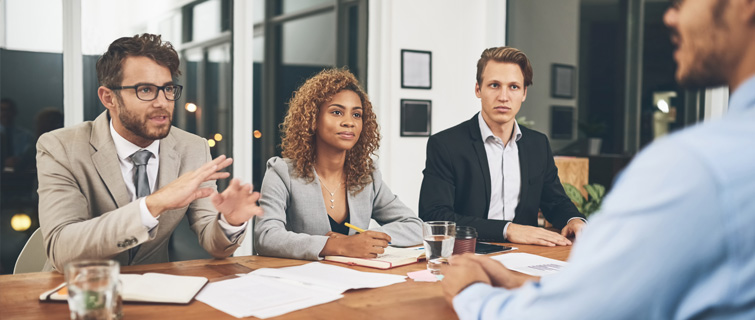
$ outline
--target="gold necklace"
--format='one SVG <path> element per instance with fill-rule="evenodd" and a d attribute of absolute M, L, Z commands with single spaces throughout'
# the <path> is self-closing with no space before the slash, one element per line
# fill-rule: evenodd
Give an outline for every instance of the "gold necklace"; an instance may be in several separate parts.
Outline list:
<path fill-rule="evenodd" d="M 318 179 L 320 180 L 321 184 L 321 186 L 325 188 L 328 193 L 329 193 L 331 197 L 330 201 L 331 203 L 330 208 L 333 209 L 334 209 L 334 205 L 335 200 L 334 198 L 335 192 L 331 192 L 329 188 L 325 185 L 321 178 L 318 175 Z M 340 190 L 339 187 L 340 189 L 341 182 L 339 182 L 336 188 L 336 191 Z"/>

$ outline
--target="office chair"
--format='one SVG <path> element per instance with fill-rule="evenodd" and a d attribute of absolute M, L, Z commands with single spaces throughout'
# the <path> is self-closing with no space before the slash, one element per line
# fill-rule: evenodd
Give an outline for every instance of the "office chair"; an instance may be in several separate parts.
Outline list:
<path fill-rule="evenodd" d="M 41 229 L 37 228 L 34 232 L 25 245 L 18 257 L 14 269 L 14 274 L 37 272 L 42 271 L 46 262 L 47 258 L 44 247 Z"/>

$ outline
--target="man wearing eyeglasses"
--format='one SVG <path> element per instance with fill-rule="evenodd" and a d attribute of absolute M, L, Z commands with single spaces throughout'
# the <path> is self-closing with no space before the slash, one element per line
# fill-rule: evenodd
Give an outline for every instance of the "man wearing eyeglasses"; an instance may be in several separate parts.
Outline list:
<path fill-rule="evenodd" d="M 37 160 L 39 184 L 39 214 L 49 266 L 62 271 L 65 264 L 73 260 L 93 258 L 116 259 L 123 265 L 168 262 L 168 245 L 171 234 L 185 214 L 203 247 L 216 258 L 224 258 L 233 253 L 243 238 L 247 220 L 263 213 L 256 203 L 259 197 L 249 184 L 242 184 L 235 178 L 222 193 L 217 193 L 215 180 L 229 177 L 229 173 L 219 171 L 232 164 L 232 159 L 222 156 L 212 159 L 205 139 L 171 126 L 175 100 L 180 98 L 182 87 L 174 82 L 179 73 L 179 57 L 169 42 L 162 42 L 159 35 L 144 34 L 117 39 L 97 62 L 98 96 L 107 110 L 94 120 L 48 133 L 40 137 L 37 146 Z"/>

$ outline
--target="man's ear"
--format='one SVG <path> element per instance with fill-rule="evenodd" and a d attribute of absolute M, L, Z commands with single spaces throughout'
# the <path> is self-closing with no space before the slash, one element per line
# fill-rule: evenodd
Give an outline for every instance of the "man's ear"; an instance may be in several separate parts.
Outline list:
<path fill-rule="evenodd" d="M 526 99 L 527 95 L 527 88 L 525 85 L 524 90 L 524 92 L 522 101 L 523 103 Z"/>
<path fill-rule="evenodd" d="M 115 102 L 114 100 L 116 99 L 115 94 L 112 90 L 103 86 L 99 86 L 98 91 L 97 90 L 98 96 L 101 102 L 108 110 L 112 110 L 115 106 Z"/>
<path fill-rule="evenodd" d="M 475 93 L 476 97 L 481 98 L 481 93 L 479 83 L 475 82 Z"/>

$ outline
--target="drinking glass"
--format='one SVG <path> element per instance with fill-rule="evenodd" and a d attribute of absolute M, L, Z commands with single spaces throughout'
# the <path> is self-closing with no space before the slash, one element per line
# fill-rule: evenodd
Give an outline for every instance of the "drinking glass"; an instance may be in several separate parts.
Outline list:
<path fill-rule="evenodd" d="M 440 274 L 440 267 L 443 263 L 447 263 L 447 259 L 452 255 L 454 244 L 456 227 L 454 222 L 446 221 L 429 221 L 423 223 L 423 236 L 426 253 L 427 263 L 427 269 L 436 275 Z"/>
<path fill-rule="evenodd" d="M 92 319 L 118 320 L 122 317 L 121 285 L 119 279 L 120 270 L 118 261 L 108 260 L 81 260 L 68 263 L 64 268 L 64 272 L 68 290 L 68 301 L 70 312 L 71 320 Z"/>

